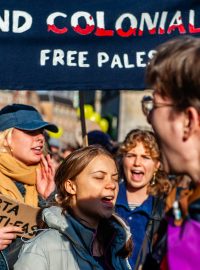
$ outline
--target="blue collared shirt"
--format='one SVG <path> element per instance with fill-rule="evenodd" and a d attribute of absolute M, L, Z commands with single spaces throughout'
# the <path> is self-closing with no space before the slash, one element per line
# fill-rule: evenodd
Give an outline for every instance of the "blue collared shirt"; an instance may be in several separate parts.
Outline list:
<path fill-rule="evenodd" d="M 119 215 L 129 224 L 132 235 L 133 243 L 133 253 L 131 257 L 130 256 L 129 261 L 133 270 L 137 259 L 138 254 L 142 244 L 145 234 L 146 229 L 148 222 L 151 217 L 152 210 L 153 206 L 153 196 L 149 196 L 141 205 L 132 210 L 129 208 L 127 199 L 125 182 L 124 181 L 120 183 L 118 196 L 115 209 L 117 214 Z"/>

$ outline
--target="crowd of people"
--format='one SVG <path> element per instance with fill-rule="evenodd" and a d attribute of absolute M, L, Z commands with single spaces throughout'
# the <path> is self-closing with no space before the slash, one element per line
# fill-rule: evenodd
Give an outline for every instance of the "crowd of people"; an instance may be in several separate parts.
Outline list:
<path fill-rule="evenodd" d="M 199 165 L 200 159 L 199 139 L 200 135 L 200 66 L 197 60 L 200 55 L 200 39 L 188 36 L 174 39 L 160 45 L 156 54 L 150 62 L 146 71 L 147 86 L 152 90 L 152 95 L 143 97 L 141 104 L 147 120 L 152 125 L 152 130 L 134 129 L 127 134 L 123 142 L 114 143 L 109 135 L 99 131 L 93 131 L 88 134 L 88 146 L 76 149 L 70 145 L 61 150 L 58 140 L 50 138 L 45 130 L 55 132 L 59 129 L 55 124 L 44 121 L 39 112 L 31 105 L 16 104 L 8 105 L 0 110 L 0 194 L 17 202 L 40 209 L 36 233 L 31 239 L 27 239 L 21 227 L 16 224 L 8 224 L 0 229 L 0 270 L 29 270 L 33 269 L 42 270 L 73 270 L 77 269 L 86 270 L 94 269 L 117 270 L 123 269 L 144 270 L 148 269 L 157 270 L 189 270 L 198 269 L 199 264 L 198 247 L 200 240 L 200 169 Z"/>

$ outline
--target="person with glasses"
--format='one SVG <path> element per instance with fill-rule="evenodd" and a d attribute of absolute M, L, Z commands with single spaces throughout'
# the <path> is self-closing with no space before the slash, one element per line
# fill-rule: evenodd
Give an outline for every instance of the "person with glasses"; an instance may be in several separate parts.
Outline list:
<path fill-rule="evenodd" d="M 154 133 L 147 130 L 134 129 L 129 132 L 124 140 L 119 147 L 118 156 L 121 169 L 121 179 L 119 192 L 116 204 L 116 212 L 130 225 L 134 247 L 132 255 L 129 259 L 132 269 L 140 269 L 146 262 L 146 258 L 151 256 L 151 251 L 153 243 L 153 238 L 159 226 L 164 213 L 164 201 L 165 195 L 170 191 L 170 185 L 166 175 L 163 171 L 160 160 L 160 152 Z M 148 267 L 155 270 L 155 267 L 150 267 L 150 261 L 148 258 Z"/>
<path fill-rule="evenodd" d="M 164 168 L 168 173 L 182 175 L 187 175 L 192 179 L 194 186 L 193 190 L 188 196 L 187 200 L 183 204 L 177 202 L 174 211 L 174 216 L 169 219 L 167 233 L 167 252 L 162 264 L 170 270 L 181 269 L 188 270 L 193 269 L 197 269 L 200 264 L 199 248 L 200 238 L 200 138 L 200 39 L 189 36 L 173 39 L 159 46 L 156 54 L 147 67 L 146 78 L 148 88 L 153 90 L 152 96 L 145 96 L 142 101 L 142 109 L 148 121 L 152 126 L 158 138 L 162 153 L 162 157 Z M 176 226 L 176 219 L 179 219 L 179 226 Z M 180 211 L 177 216 L 178 210 Z"/>

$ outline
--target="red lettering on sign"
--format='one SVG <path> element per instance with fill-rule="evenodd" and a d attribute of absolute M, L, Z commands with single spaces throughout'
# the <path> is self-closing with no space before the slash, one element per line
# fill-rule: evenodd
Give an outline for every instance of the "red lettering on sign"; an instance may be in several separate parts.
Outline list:
<path fill-rule="evenodd" d="M 156 28 L 153 28 L 149 30 L 149 32 L 151 35 L 156 34 Z"/>
<path fill-rule="evenodd" d="M 167 33 L 170 34 L 171 34 L 171 32 L 177 29 L 178 29 L 179 33 L 182 34 L 186 33 L 186 31 L 183 25 L 184 24 L 180 24 L 178 25 L 172 25 L 168 28 Z"/>
<path fill-rule="evenodd" d="M 189 32 L 192 33 L 199 33 L 200 32 L 200 28 L 196 28 L 194 25 L 190 24 L 189 25 Z"/>
<path fill-rule="evenodd" d="M 57 34 L 63 34 L 67 32 L 69 30 L 65 27 L 63 28 L 59 28 L 54 25 L 48 25 L 48 32 L 51 31 Z"/>
<path fill-rule="evenodd" d="M 143 35 L 143 31 L 140 29 L 139 28 L 138 35 L 141 36 Z"/>
<path fill-rule="evenodd" d="M 87 24 L 85 28 L 81 28 L 78 24 L 76 27 L 73 27 L 73 30 L 79 34 L 84 35 L 88 35 L 89 34 L 94 30 L 95 26 L 93 25 L 89 25 Z"/>
<path fill-rule="evenodd" d="M 164 29 L 160 27 L 158 31 L 158 34 L 162 34 L 161 35 L 165 34 L 165 30 Z"/>
<path fill-rule="evenodd" d="M 107 30 L 103 28 L 98 28 L 98 26 L 94 34 L 97 36 L 113 36 L 114 35 L 114 31 L 112 30 Z"/>
<path fill-rule="evenodd" d="M 136 36 L 136 30 L 138 29 L 134 28 L 131 28 L 131 26 L 129 30 L 125 32 L 124 30 L 120 29 L 117 30 L 117 34 L 122 37 L 128 37 L 133 35 Z"/>

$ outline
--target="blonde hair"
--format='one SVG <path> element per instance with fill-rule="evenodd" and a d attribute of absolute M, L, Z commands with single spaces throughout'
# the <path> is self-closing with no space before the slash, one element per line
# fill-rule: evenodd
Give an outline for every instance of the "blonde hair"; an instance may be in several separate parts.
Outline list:
<path fill-rule="evenodd" d="M 9 153 L 11 152 L 9 146 L 8 147 L 6 142 L 5 144 L 5 142 L 10 140 L 12 135 L 13 129 L 15 128 L 11 128 L 7 129 L 3 131 L 0 132 L 0 153 Z"/>

